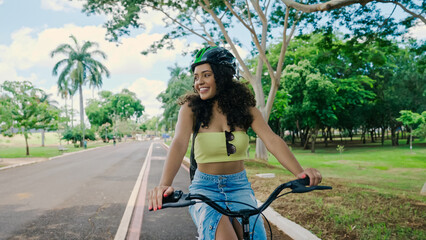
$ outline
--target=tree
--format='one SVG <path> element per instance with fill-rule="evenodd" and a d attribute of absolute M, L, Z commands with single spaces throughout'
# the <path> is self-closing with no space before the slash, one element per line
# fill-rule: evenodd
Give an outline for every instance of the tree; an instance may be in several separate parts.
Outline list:
<path fill-rule="evenodd" d="M 283 115 L 296 120 L 299 132 L 304 133 L 303 142 L 305 148 L 307 147 L 307 143 L 311 138 L 311 151 L 315 153 L 315 143 L 319 128 L 320 129 L 324 126 L 329 126 L 336 122 L 337 118 L 334 111 L 335 107 L 334 103 L 336 98 L 336 93 L 334 84 L 324 75 L 320 74 L 307 60 L 303 60 L 296 65 L 288 65 L 285 70 L 283 77 L 288 80 L 283 82 L 285 88 L 290 96 L 290 100 L 286 115 Z"/>
<path fill-rule="evenodd" d="M 176 123 L 179 110 L 179 107 L 177 103 L 177 99 L 181 96 L 187 92 L 192 90 L 193 81 L 188 74 L 186 69 L 176 65 L 168 68 L 170 72 L 171 77 L 168 83 L 166 90 L 158 95 L 156 99 L 162 102 L 162 108 L 164 109 L 163 116 L 164 125 L 172 127 L 172 123 Z"/>
<path fill-rule="evenodd" d="M 426 138 L 426 111 L 423 111 L 421 115 L 424 120 L 423 123 L 420 124 L 418 128 L 413 131 L 413 133 L 414 135 L 419 137 L 420 139 L 425 140 Z"/>
<path fill-rule="evenodd" d="M 372 103 L 376 96 L 373 90 L 374 79 L 373 80 L 366 76 L 361 75 L 345 79 L 336 79 L 337 90 L 336 88 L 337 95 L 336 104 L 338 107 L 336 113 L 338 120 L 337 126 L 339 129 L 343 129 L 347 130 L 352 141 L 352 132 L 356 129 L 363 125 L 365 121 L 366 112 L 366 106 Z"/>
<path fill-rule="evenodd" d="M 41 134 L 41 138 L 42 142 L 41 146 L 44 147 L 45 135 L 45 131 L 48 130 L 57 130 L 59 127 L 59 116 L 49 116 L 51 115 L 48 115 L 52 113 L 56 115 L 60 110 L 55 106 L 59 103 L 55 100 L 51 100 L 51 94 L 42 93 L 40 100 L 39 98 L 40 103 L 45 103 L 52 107 L 56 109 L 58 111 L 52 112 L 46 111 L 45 114 L 47 114 L 43 117 L 47 120 L 42 122 L 45 125 L 40 127 L 42 131 Z M 54 119 L 57 121 L 50 121 Z"/>
<path fill-rule="evenodd" d="M 78 88 L 78 85 L 73 83 L 72 79 L 68 78 L 64 79 L 64 81 L 58 81 L 58 95 L 65 100 L 65 117 L 67 120 L 66 126 L 68 127 L 68 122 L 70 118 L 68 115 L 69 113 L 67 107 L 67 99 L 70 98 L 71 100 L 71 118 L 72 124 L 71 122 L 71 127 L 73 127 L 73 103 L 72 99 L 76 92 Z"/>
<path fill-rule="evenodd" d="M 48 126 L 51 126 L 57 122 L 59 115 L 59 110 L 51 105 L 47 101 L 43 101 L 43 98 L 46 94 L 41 89 L 35 88 L 29 81 L 17 82 L 6 81 L 0 87 L 3 91 L 2 100 L 2 105 L 7 107 L 7 111 L 1 110 L 5 112 L 10 119 L 2 122 L 1 126 L 3 135 L 12 136 L 16 132 L 24 135 L 26 146 L 26 155 L 30 155 L 29 151 L 28 138 L 31 130 L 44 129 Z"/>
<path fill-rule="evenodd" d="M 338 0 L 332 0 L 319 3 L 315 4 L 305 4 L 297 2 L 293 0 L 281 0 L 289 7 L 291 7 L 307 13 L 310 13 L 320 11 L 331 11 L 329 10 L 337 9 L 354 4 L 360 4 L 364 6 L 369 3 L 386 3 L 395 5 L 395 9 L 398 6 L 410 15 L 404 21 L 409 21 L 414 18 L 418 18 L 426 25 L 426 18 L 420 14 L 423 14 L 425 9 L 424 2 L 421 6 L 418 1 L 408 0 L 397 0 L 399 1 L 393 0 L 344 0 L 346 1 Z M 420 13 L 415 13 L 416 9 L 420 11 Z"/>
<path fill-rule="evenodd" d="M 334 33 L 329 27 L 310 34 L 303 34 L 296 37 L 289 46 L 285 64 L 297 64 L 301 61 L 308 60 L 322 74 L 328 76 L 337 88 L 336 110 L 335 111 L 338 118 L 337 124 L 326 128 L 334 127 L 348 133 L 352 138 L 352 131 L 361 128 L 363 141 L 365 142 L 365 133 L 373 133 L 380 127 L 382 134 L 390 127 L 393 145 L 397 144 L 397 136 L 395 132 L 400 125 L 396 120 L 401 109 L 408 109 L 418 112 L 424 111 L 426 100 L 424 92 L 426 91 L 425 72 L 423 67 L 425 57 L 424 44 L 419 46 L 417 42 L 398 42 L 380 38 L 371 39 L 367 42 L 357 41 L 350 39 L 345 39 L 342 34 Z M 276 61 L 281 44 L 271 46 L 268 50 L 268 57 L 273 65 Z M 292 126 L 294 119 L 290 120 L 288 116 L 281 120 L 289 130 L 295 131 Z M 384 142 L 384 133 L 380 139 Z M 375 141 L 374 136 L 371 141 Z"/>
<path fill-rule="evenodd" d="M 88 116 L 90 123 L 98 126 L 108 122 L 112 124 L 115 119 L 125 120 L 132 119 L 136 119 L 140 118 L 143 114 L 145 108 L 134 92 L 132 92 L 127 89 L 122 89 L 121 93 L 114 94 L 109 91 L 101 91 L 99 94 L 101 100 L 90 99 L 88 107 L 86 109 L 86 113 Z"/>
<path fill-rule="evenodd" d="M 121 93 L 115 94 L 109 91 L 101 91 L 99 94 L 101 100 L 89 99 L 86 109 L 86 114 L 90 123 L 93 128 L 98 128 L 100 132 L 104 131 L 104 127 L 99 127 L 109 123 L 114 130 L 114 134 L 118 133 L 127 134 L 134 133 L 136 128 L 134 122 L 143 115 L 144 107 L 141 102 L 137 97 L 136 94 L 124 88 Z"/>
<path fill-rule="evenodd" d="M 87 105 L 85 109 L 86 115 L 92 127 L 98 127 L 106 123 L 112 124 L 112 117 L 109 113 L 109 109 L 107 109 L 106 104 L 106 103 L 96 99 L 89 99 Z"/>
<path fill-rule="evenodd" d="M 135 93 L 132 92 L 127 89 L 122 89 L 121 93 L 115 94 L 109 97 L 107 105 L 108 113 L 119 118 L 121 120 L 125 120 L 133 118 L 137 119 L 137 118 L 141 117 L 145 109 L 141 102 L 138 98 Z"/>
<path fill-rule="evenodd" d="M 334 6 L 330 8 L 321 8 L 317 10 L 326 10 L 337 9 L 325 14 L 317 13 L 305 14 L 300 11 L 314 12 L 301 7 L 293 1 L 271 1 L 267 0 L 239 1 L 212 1 L 208 0 L 190 1 L 171 0 L 167 1 L 151 1 L 147 0 L 133 1 L 117 1 L 87 0 L 83 10 L 89 14 L 94 13 L 103 13 L 114 16 L 105 25 L 108 31 L 108 38 L 117 41 L 121 36 L 130 32 L 129 27 L 144 27 L 140 19 L 140 14 L 147 13 L 147 9 L 158 11 L 165 15 L 167 26 L 172 30 L 164 35 L 162 39 L 152 44 L 151 48 L 143 53 L 154 52 L 161 48 L 173 48 L 173 39 L 190 35 L 197 36 L 207 44 L 212 46 L 220 44 L 227 46 L 236 57 L 240 65 L 240 73 L 253 87 L 258 107 L 266 120 L 269 118 L 274 100 L 279 87 L 288 45 L 294 35 L 297 26 L 301 24 L 304 28 L 317 27 L 322 21 L 331 25 L 347 21 L 347 26 L 354 34 L 354 38 L 365 37 L 370 38 L 380 35 L 384 35 L 396 32 L 395 20 L 385 16 L 375 7 L 378 2 L 391 2 L 397 6 L 414 8 L 414 10 L 422 10 L 424 6 L 411 3 L 406 0 L 401 4 L 395 1 L 349 1 L 351 4 L 339 4 L 340 1 L 330 1 L 324 6 Z M 242 28 L 248 33 L 244 37 L 251 39 L 252 54 L 257 56 L 256 68 L 249 69 L 237 48 L 242 45 L 242 39 L 233 38 L 229 33 L 238 28 L 241 32 Z M 274 38 L 277 31 L 281 37 L 282 45 L 276 66 L 272 65 L 267 56 L 267 47 Z M 256 158 L 267 159 L 266 149 L 261 141 L 257 138 L 256 151 Z M 270 87 L 265 95 L 262 85 L 263 69 L 270 75 Z M 403 22 L 405 27 L 409 27 L 413 25 L 415 17 L 421 17 L 421 14 L 413 15 L 414 12 L 408 12 L 414 17 Z M 362 7 L 363 13 L 357 14 L 360 8 L 352 4 L 371 2 L 375 4 L 368 7 Z M 320 1 L 309 0 L 307 6 L 318 3 Z M 319 20 L 323 15 L 327 21 Z M 343 8 L 349 5 L 353 6 Z"/>
<path fill-rule="evenodd" d="M 400 112 L 401 116 L 395 120 L 402 122 L 405 125 L 409 127 L 410 131 L 410 152 L 412 149 L 412 145 L 413 129 L 420 125 L 421 124 L 425 123 L 425 120 L 423 116 L 422 115 L 426 115 L 426 113 L 425 112 L 421 115 L 408 110 L 401 110 Z"/>
<path fill-rule="evenodd" d="M 74 43 L 74 47 L 69 44 L 61 44 L 55 49 L 50 54 L 52 58 L 58 54 L 65 55 L 65 58 L 56 63 L 52 71 L 53 76 L 58 75 L 58 71 L 62 69 L 58 79 L 58 86 L 66 85 L 65 82 L 73 81 L 67 85 L 77 86 L 79 91 L 80 99 L 80 124 L 82 128 L 83 140 L 84 138 L 85 131 L 84 118 L 83 94 L 82 87 L 88 82 L 91 87 L 102 87 L 102 75 L 105 74 L 108 78 L 110 74 L 108 70 L 102 63 L 95 59 L 95 57 L 99 56 L 104 59 L 107 57 L 105 53 L 99 50 L 90 51 L 90 47 L 97 47 L 99 44 L 89 41 L 85 41 L 81 47 L 80 45 L 75 37 L 72 34 L 70 37 Z M 83 141 L 81 141 L 79 146 L 83 147 Z"/>

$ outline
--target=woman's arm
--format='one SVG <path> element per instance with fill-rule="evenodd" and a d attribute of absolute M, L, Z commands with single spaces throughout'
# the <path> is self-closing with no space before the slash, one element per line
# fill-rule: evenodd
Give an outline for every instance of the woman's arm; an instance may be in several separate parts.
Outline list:
<path fill-rule="evenodd" d="M 161 179 L 159 185 L 149 192 L 149 209 L 155 209 L 153 210 L 161 209 L 163 196 L 166 196 L 172 194 L 174 190 L 171 186 L 176 175 L 181 165 L 183 159 L 186 153 L 188 147 L 188 143 L 192 132 L 193 120 L 193 113 L 191 109 L 186 102 L 180 109 L 178 117 L 178 121 L 176 125 L 175 134 L 166 158 L 165 165 L 164 165 Z"/>
<path fill-rule="evenodd" d="M 277 159 L 281 164 L 283 166 L 295 175 L 296 177 L 303 178 L 306 173 L 310 178 L 310 185 L 317 185 L 321 180 L 321 175 L 319 171 L 311 168 L 303 169 L 293 154 L 288 147 L 284 140 L 273 132 L 267 123 L 264 119 L 260 111 L 257 108 L 253 107 L 251 109 L 251 113 L 253 117 L 253 122 L 251 126 L 252 128 L 261 139 L 264 143 L 267 148 Z"/>

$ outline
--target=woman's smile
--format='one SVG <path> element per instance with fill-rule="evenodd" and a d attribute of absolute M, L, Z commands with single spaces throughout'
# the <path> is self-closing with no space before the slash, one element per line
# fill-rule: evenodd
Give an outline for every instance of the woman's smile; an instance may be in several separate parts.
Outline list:
<path fill-rule="evenodd" d="M 204 100 L 212 98 L 216 95 L 216 82 L 210 64 L 206 63 L 196 66 L 194 70 L 194 87 L 199 94 L 200 94 L 200 98 Z"/>

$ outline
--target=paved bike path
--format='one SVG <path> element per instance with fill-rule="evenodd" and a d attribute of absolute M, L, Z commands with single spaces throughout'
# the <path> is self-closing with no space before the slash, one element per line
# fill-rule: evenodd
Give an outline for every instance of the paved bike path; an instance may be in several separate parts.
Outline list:
<path fill-rule="evenodd" d="M 143 218 L 140 237 L 139 239 L 196 239 L 197 233 L 196 228 L 188 212 L 188 208 L 173 208 L 154 211 L 149 212 L 147 208 L 148 202 L 148 197 L 146 193 L 145 200 L 145 206 L 143 212 Z M 146 188 L 148 191 L 153 188 L 159 183 L 164 163 L 167 155 L 167 151 L 161 143 L 155 143 L 152 152 L 147 184 Z M 188 187 L 190 184 L 188 171 L 181 167 L 174 180 L 173 185 L 175 189 L 179 189 L 188 192 Z"/>

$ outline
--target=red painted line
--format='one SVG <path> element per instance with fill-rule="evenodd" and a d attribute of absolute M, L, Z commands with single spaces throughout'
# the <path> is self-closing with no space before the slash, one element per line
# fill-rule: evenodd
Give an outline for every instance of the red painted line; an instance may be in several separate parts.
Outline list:
<path fill-rule="evenodd" d="M 147 164 L 146 168 L 143 174 L 143 178 L 135 205 L 132 217 L 126 238 L 128 240 L 136 240 L 140 239 L 141 230 L 143 221 L 143 215 L 145 206 L 147 191 L 148 178 L 150 170 L 150 165 L 153 158 L 151 155 L 152 151 L 148 153 L 149 155 L 146 160 Z M 189 173 L 189 168 L 182 163 L 181 166 Z M 169 149 L 163 145 L 167 150 Z"/>
<path fill-rule="evenodd" d="M 136 240 L 140 239 L 141 230 L 142 226 L 143 218 L 143 214 L 145 206 L 145 201 L 147 193 L 148 176 L 149 176 L 151 160 L 151 154 L 152 152 L 148 153 L 150 154 L 147 160 L 148 161 L 147 166 L 144 173 L 143 178 L 137 199 L 134 210 L 131 222 L 128 231 L 126 239 L 129 240 Z"/>

